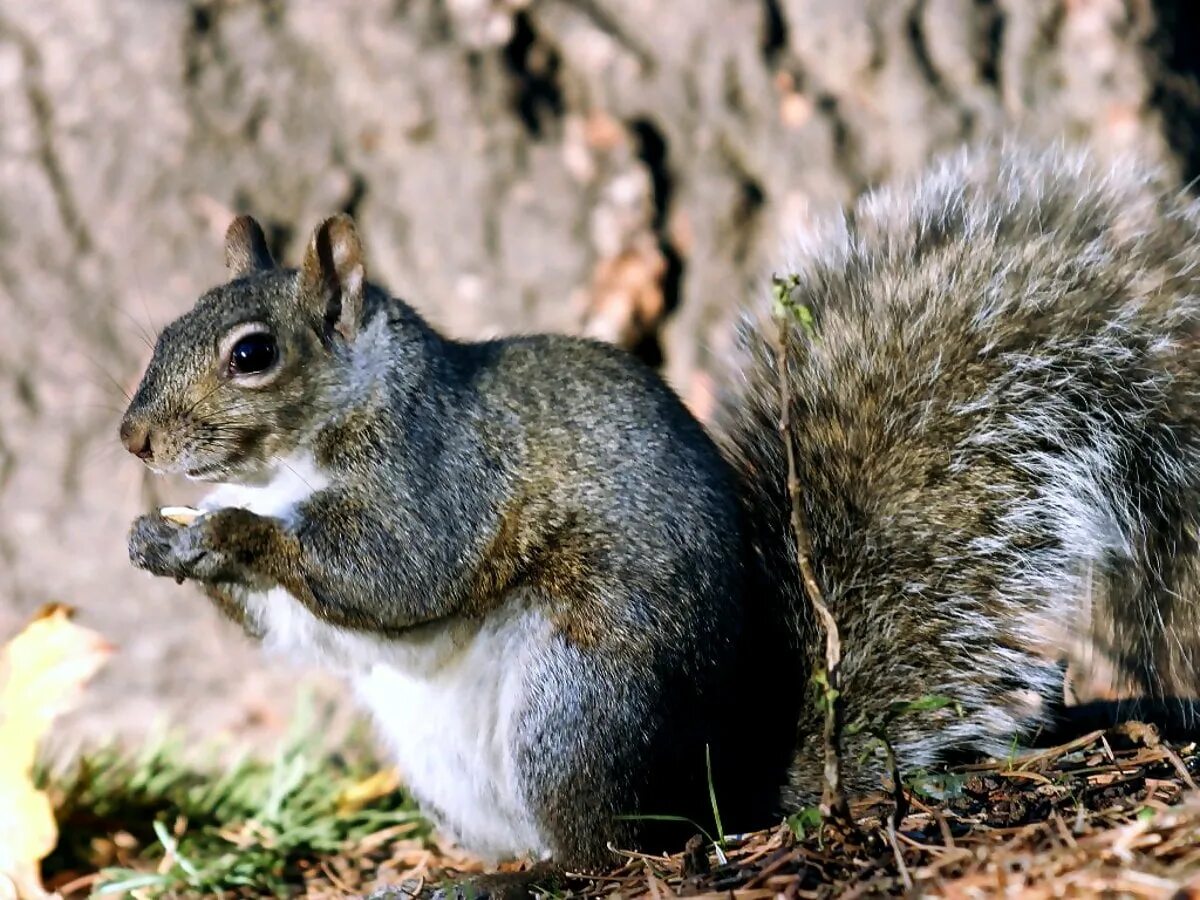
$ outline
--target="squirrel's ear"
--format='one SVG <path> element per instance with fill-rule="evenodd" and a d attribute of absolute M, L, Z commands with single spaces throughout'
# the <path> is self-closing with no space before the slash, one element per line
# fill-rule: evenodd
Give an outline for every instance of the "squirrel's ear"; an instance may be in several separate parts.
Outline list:
<path fill-rule="evenodd" d="M 265 271 L 275 268 L 275 263 L 269 250 L 263 230 L 253 218 L 247 215 L 239 215 L 231 223 L 226 231 L 225 242 L 225 263 L 232 277 L 236 278 L 257 271 Z"/>
<path fill-rule="evenodd" d="M 339 214 L 324 221 L 315 231 L 306 251 L 300 272 L 299 299 L 315 314 L 321 317 L 347 341 L 353 341 L 361 321 L 365 273 L 361 244 L 354 222 L 348 215 Z"/>

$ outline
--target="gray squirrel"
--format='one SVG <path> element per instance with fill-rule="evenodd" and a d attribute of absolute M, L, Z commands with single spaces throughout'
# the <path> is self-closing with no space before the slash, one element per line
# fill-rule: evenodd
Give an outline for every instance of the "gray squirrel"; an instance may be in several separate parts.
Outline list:
<path fill-rule="evenodd" d="M 654 372 L 614 347 L 557 335 L 462 343 L 440 335 L 406 304 L 367 280 L 354 223 L 338 215 L 316 229 L 299 269 L 277 268 L 253 219 L 236 218 L 225 240 L 231 278 L 165 329 L 121 425 L 121 441 L 155 471 L 220 483 L 187 526 L 153 512 L 134 521 L 128 548 L 133 564 L 154 574 L 197 582 L 223 611 L 274 650 L 341 670 L 374 716 L 422 808 L 468 848 L 494 858 L 523 855 L 575 870 L 608 865 L 614 846 L 662 848 L 679 836 L 668 816 L 711 823 L 711 785 L 727 831 L 754 826 L 813 802 L 821 790 L 822 722 L 808 683 L 823 648 L 794 557 L 770 297 L 747 308 L 710 436 Z M 1051 722 L 1064 691 L 1061 659 L 1072 645 L 1104 636 L 1102 651 L 1153 700 L 1195 691 L 1200 633 L 1200 210 L 1163 175 L 1134 162 L 1103 166 L 1086 152 L 1005 142 L 948 155 L 914 178 L 875 190 L 801 242 L 784 280 L 789 302 L 807 313 L 788 326 L 785 385 L 814 568 L 842 634 L 845 717 L 878 715 L 894 700 L 944 695 L 962 704 L 895 722 L 890 737 L 903 767 L 933 767 L 959 751 L 1001 755 Z M 851 788 L 877 788 L 877 769 L 851 766 Z"/>

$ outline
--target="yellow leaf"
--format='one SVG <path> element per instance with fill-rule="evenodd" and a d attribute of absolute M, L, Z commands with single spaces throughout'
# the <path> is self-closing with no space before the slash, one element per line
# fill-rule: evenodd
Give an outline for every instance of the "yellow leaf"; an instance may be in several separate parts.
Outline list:
<path fill-rule="evenodd" d="M 355 811 L 373 801 L 384 797 L 398 789 L 400 782 L 399 773 L 394 769 L 384 769 L 343 790 L 337 800 L 338 811 L 343 814 Z"/>
<path fill-rule="evenodd" d="M 0 651 L 0 898 L 27 900 L 48 896 L 40 882 L 40 861 L 56 846 L 57 828 L 48 798 L 33 785 L 32 773 L 37 747 L 54 719 L 72 706 L 84 686 L 113 650 L 99 635 L 70 621 L 73 610 L 60 604 L 46 607 Z"/>

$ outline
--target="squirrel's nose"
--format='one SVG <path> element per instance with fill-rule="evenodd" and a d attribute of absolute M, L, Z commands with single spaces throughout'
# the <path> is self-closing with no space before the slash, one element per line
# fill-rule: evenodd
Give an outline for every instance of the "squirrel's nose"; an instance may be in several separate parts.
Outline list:
<path fill-rule="evenodd" d="M 151 443 L 150 430 L 148 426 L 143 424 L 136 424 L 127 420 L 122 422 L 120 429 L 120 437 L 128 451 L 143 460 L 153 459 L 153 451 Z"/>

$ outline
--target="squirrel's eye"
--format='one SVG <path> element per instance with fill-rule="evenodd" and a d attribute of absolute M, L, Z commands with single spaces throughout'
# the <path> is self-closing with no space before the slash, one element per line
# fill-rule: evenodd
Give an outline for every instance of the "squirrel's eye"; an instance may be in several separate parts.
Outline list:
<path fill-rule="evenodd" d="M 277 346 L 274 337 L 265 333 L 254 333 L 241 338 L 234 346 L 231 352 L 229 366 L 232 374 L 254 374 L 264 372 L 274 364 L 278 356 Z"/>

